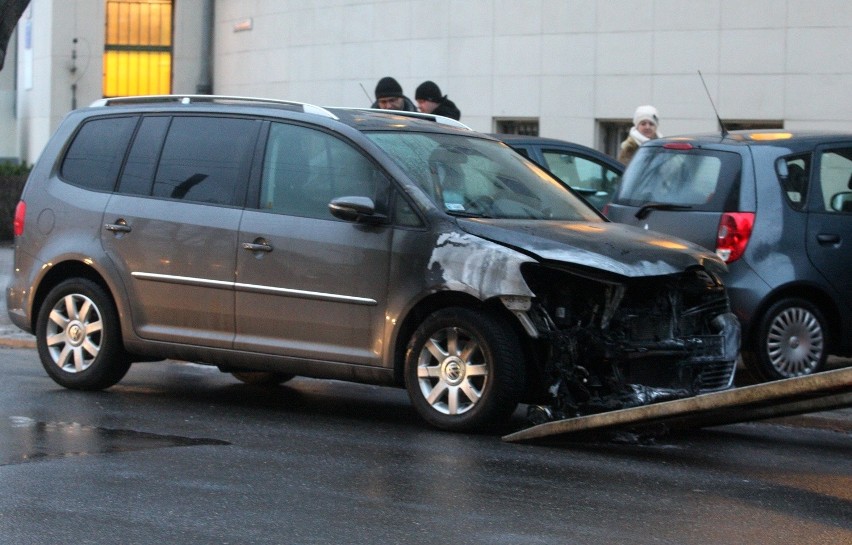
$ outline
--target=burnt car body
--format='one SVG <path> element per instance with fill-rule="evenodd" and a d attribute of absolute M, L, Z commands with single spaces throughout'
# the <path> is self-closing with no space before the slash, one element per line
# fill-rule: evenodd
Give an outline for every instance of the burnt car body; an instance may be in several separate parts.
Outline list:
<path fill-rule="evenodd" d="M 518 316 L 531 338 L 540 340 L 539 373 L 550 393 L 548 418 L 565 418 L 631 407 L 725 389 L 732 385 L 739 339 L 739 323 L 730 312 L 724 288 L 713 272 L 690 265 L 690 259 L 657 261 L 659 246 L 679 247 L 679 243 L 646 235 L 644 248 L 635 246 L 636 231 L 624 231 L 609 222 L 598 225 L 581 224 L 568 227 L 557 224 L 542 225 L 532 228 L 520 221 L 513 225 L 462 221 L 464 231 L 514 247 L 523 246 L 537 261 L 524 263 L 520 269 L 532 297 L 528 308 Z"/>
<path fill-rule="evenodd" d="M 133 361 L 171 358 L 214 365 L 244 381 L 277 385 L 297 375 L 406 387 L 415 409 L 430 424 L 448 430 L 479 431 L 501 425 L 521 401 L 547 405 L 550 418 L 584 414 L 728 388 L 733 381 L 739 330 L 718 275 L 726 268 L 716 255 L 690 243 L 610 222 L 551 175 L 498 141 L 449 120 L 429 115 L 335 108 L 235 97 L 146 97 L 106 101 L 68 115 L 33 170 L 17 210 L 14 274 L 6 293 L 10 317 L 16 325 L 35 334 L 42 365 L 53 380 L 68 388 L 101 389 L 119 382 Z"/>

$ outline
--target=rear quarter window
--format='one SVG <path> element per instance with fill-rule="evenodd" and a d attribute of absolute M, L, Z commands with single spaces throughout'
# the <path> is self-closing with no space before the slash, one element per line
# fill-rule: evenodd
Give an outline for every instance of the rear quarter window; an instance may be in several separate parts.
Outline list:
<path fill-rule="evenodd" d="M 741 159 L 738 154 L 723 151 L 694 149 L 686 150 L 672 150 L 660 147 L 649 147 L 640 149 L 624 176 L 621 186 L 615 199 L 617 203 L 630 206 L 641 206 L 650 202 L 689 206 L 696 210 L 727 211 L 737 208 L 738 194 L 742 169 Z"/>
<path fill-rule="evenodd" d="M 119 173 L 126 149 L 138 120 L 137 116 L 92 119 L 84 123 L 76 134 L 61 163 L 60 176 L 66 182 L 89 189 L 104 191 L 112 191 Z"/>

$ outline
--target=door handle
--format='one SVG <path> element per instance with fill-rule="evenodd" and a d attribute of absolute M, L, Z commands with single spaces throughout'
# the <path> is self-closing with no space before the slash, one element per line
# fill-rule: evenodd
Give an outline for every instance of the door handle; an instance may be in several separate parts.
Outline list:
<path fill-rule="evenodd" d="M 818 234 L 816 238 L 820 245 L 836 245 L 840 243 L 841 239 L 839 235 L 835 234 Z"/>
<path fill-rule="evenodd" d="M 107 231 L 118 233 L 128 233 L 132 230 L 130 226 L 126 224 L 125 220 L 118 220 L 118 222 L 111 224 L 105 224 L 104 227 Z"/>
<path fill-rule="evenodd" d="M 256 242 L 252 243 L 246 242 L 242 242 L 242 248 L 249 251 L 256 252 L 269 252 L 273 251 L 273 247 L 269 244 L 265 242 Z"/>

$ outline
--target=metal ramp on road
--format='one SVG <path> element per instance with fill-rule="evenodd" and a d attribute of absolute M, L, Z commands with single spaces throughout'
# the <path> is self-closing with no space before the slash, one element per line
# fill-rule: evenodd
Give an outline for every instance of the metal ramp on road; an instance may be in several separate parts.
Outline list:
<path fill-rule="evenodd" d="M 701 395 L 684 399 L 544 423 L 503 436 L 503 440 L 509 442 L 528 442 L 602 431 L 650 429 L 654 426 L 664 425 L 670 430 L 679 430 L 715 426 L 823 411 L 852 406 L 852 367 L 810 375 Z"/>

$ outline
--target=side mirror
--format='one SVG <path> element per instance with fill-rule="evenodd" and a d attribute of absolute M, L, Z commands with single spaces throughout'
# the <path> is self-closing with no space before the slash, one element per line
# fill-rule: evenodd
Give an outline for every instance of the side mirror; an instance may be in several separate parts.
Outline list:
<path fill-rule="evenodd" d="M 377 214 L 375 210 L 375 204 L 371 198 L 359 196 L 345 196 L 333 199 L 328 206 L 331 213 L 336 218 L 352 222 L 374 224 L 380 223 L 386 220 L 386 216 L 382 214 Z"/>

